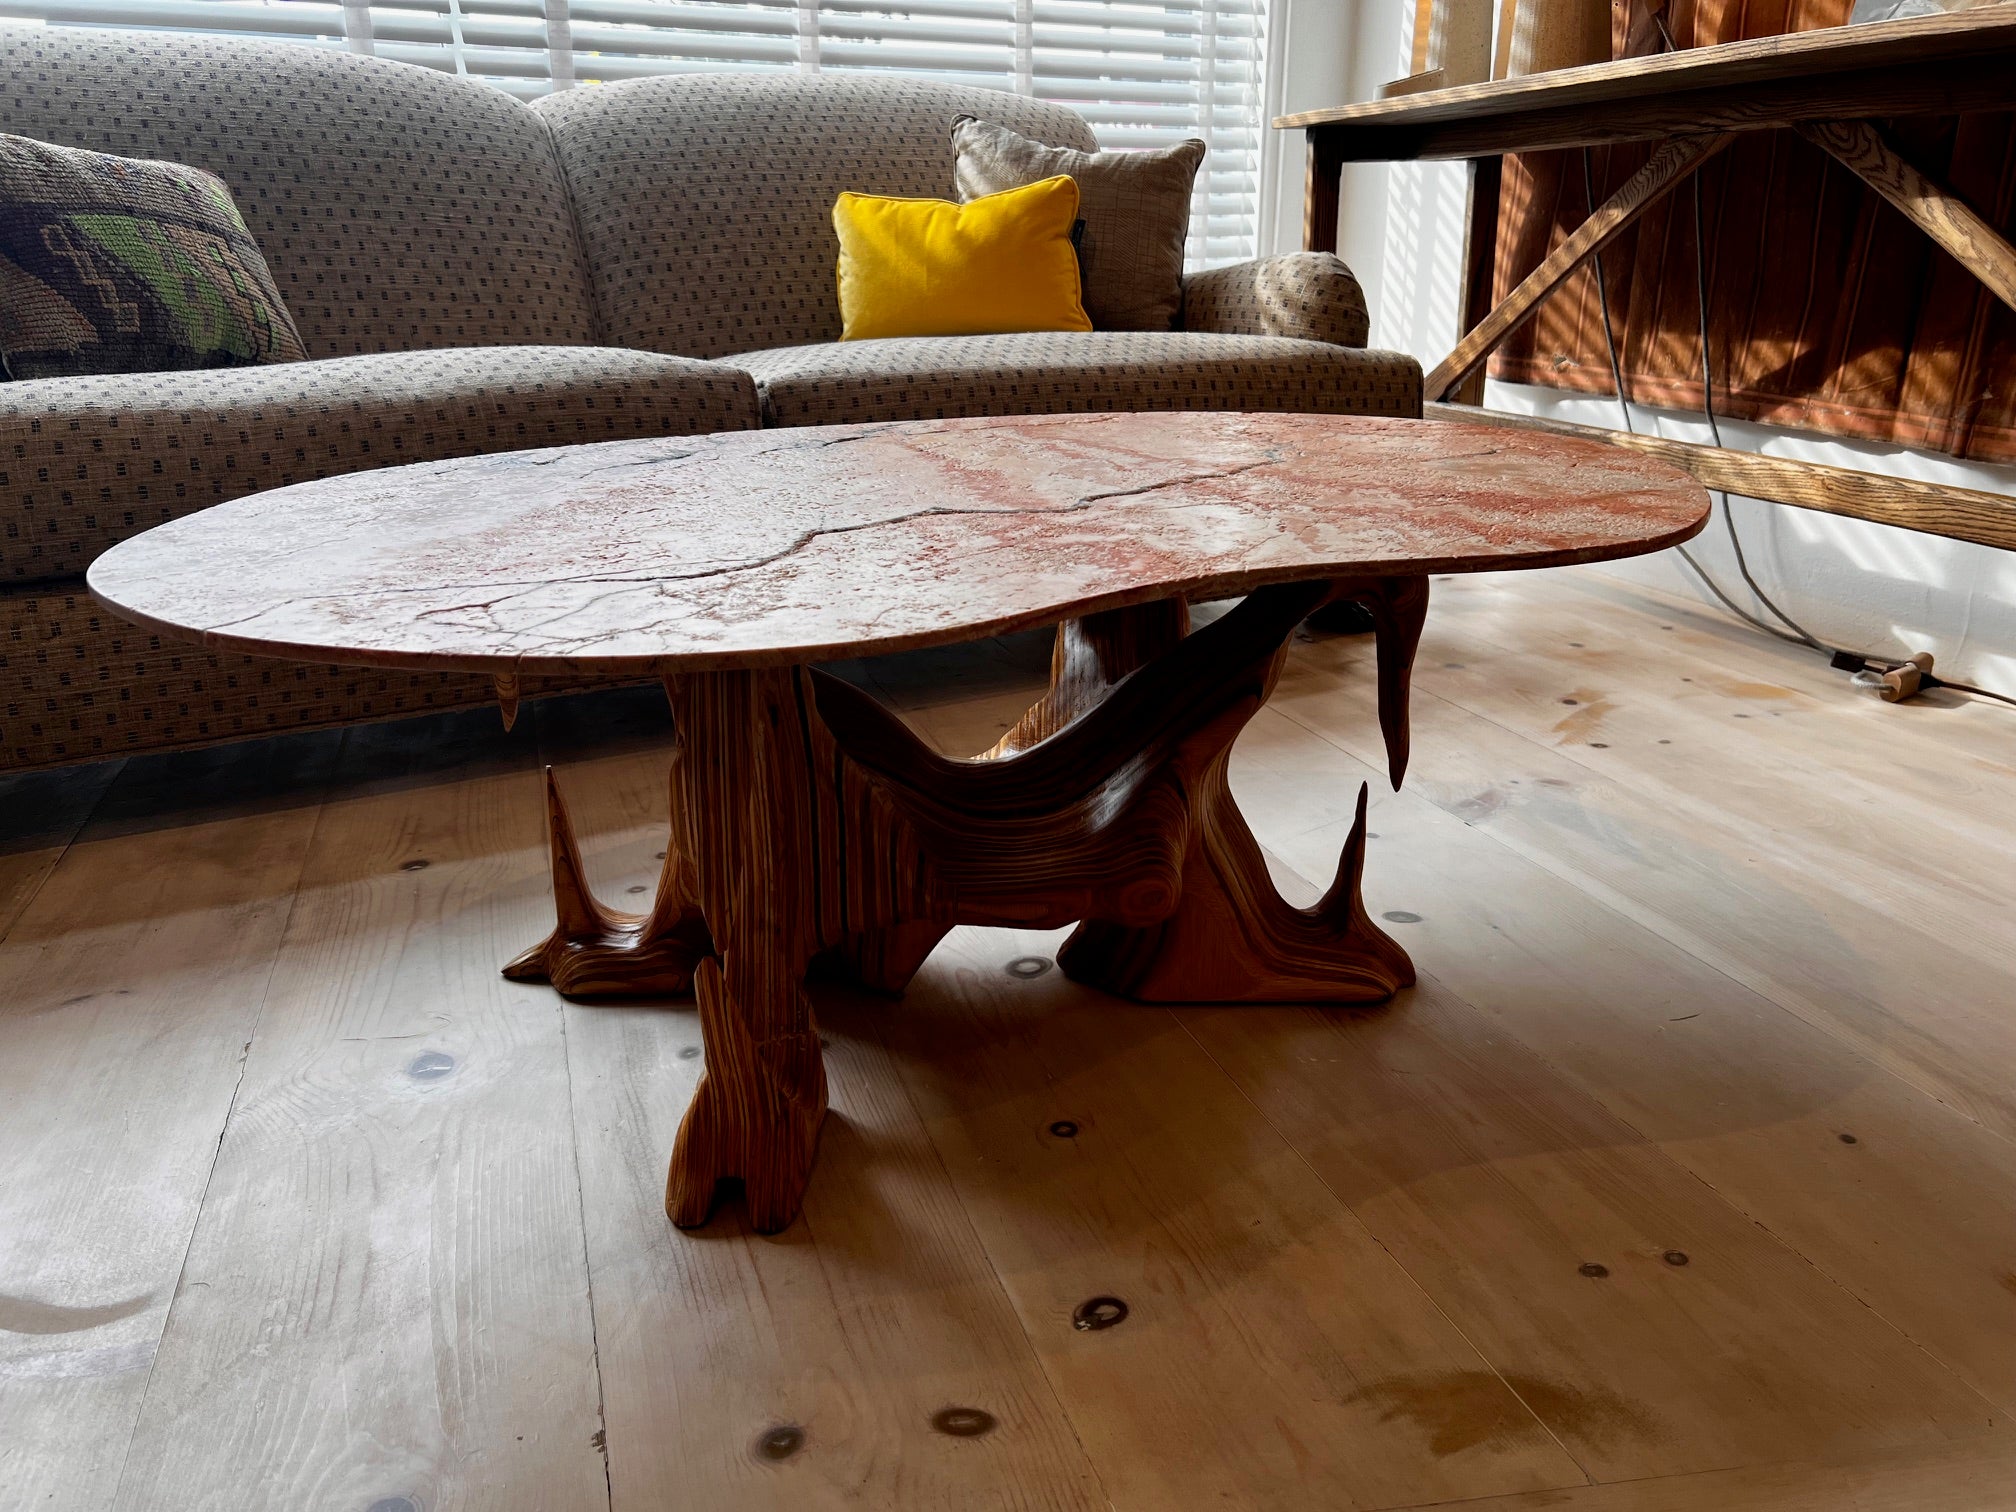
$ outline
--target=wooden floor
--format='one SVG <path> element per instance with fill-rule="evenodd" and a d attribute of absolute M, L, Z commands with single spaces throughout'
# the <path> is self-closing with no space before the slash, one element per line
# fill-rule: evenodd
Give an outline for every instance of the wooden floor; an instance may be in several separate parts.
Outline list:
<path fill-rule="evenodd" d="M 665 714 L 648 692 L 537 706 L 509 737 L 486 712 L 0 782 L 0 1508 L 567 1512 L 577 1509 L 1375 1509 L 2009 1509 L 2016 1497 L 2016 714 L 1988 705 L 1881 706 L 1809 657 L 1591 572 L 1438 582 L 1420 662 L 1408 790 L 1384 790 L 1365 639 L 1307 639 L 1235 757 L 1235 787 L 1288 890 L 1306 899 L 1334 865 L 1359 782 L 1374 782 L 1366 895 L 1416 957 L 1422 984 L 1377 1012 L 1145 1009 L 1079 990 L 1048 965 L 1059 936 L 956 931 L 901 1003 L 822 991 L 833 1105 L 803 1220 L 773 1240 L 750 1236 L 733 1212 L 689 1236 L 660 1211 L 665 1156 L 701 1062 L 691 1005 L 570 1006 L 495 969 L 549 924 L 538 766 L 558 763 L 604 897 L 636 906 L 663 844 Z M 988 746 L 1032 696 L 1047 646 L 1025 638 L 854 668 L 949 751 Z M 1077 1329 L 1073 1311 L 1098 1296 L 1125 1302 L 1116 1326 Z"/>

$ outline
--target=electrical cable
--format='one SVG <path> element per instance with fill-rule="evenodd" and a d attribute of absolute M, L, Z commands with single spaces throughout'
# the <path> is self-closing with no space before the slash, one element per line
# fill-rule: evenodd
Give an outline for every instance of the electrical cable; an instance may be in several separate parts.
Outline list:
<path fill-rule="evenodd" d="M 1619 356 L 1607 292 L 1607 278 L 1600 249 L 1591 258 L 1599 295 L 1599 306 L 1609 362 L 1624 429 L 1628 433 L 1635 433 Z M 1676 547 L 1680 557 L 1708 589 L 1731 613 L 1759 630 L 1794 644 L 1804 643 L 1754 616 L 1735 602 L 1686 548 Z M 1590 149 L 1582 149 L 1582 166 L 1587 212 L 1594 215 L 1593 177 Z"/>
<path fill-rule="evenodd" d="M 1740 620 L 1783 641 L 1825 650 L 1821 643 L 1797 625 L 1798 635 L 1790 634 L 1754 616 L 1736 603 L 1685 546 L 1675 548 L 1681 558 L 1719 602 Z M 1706 318 L 1705 266 L 1703 248 L 1698 175 L 1693 178 L 1696 240 L 1696 277 L 1704 382 L 1704 406 L 1715 445 L 1722 445 L 1708 384 L 1709 364 Z M 1608 356 L 1625 431 L 1634 432 L 1608 300 L 1606 276 L 1600 250 L 1592 256 Z M 1727 492 L 1716 493 L 1742 575 L 1758 598 L 1781 620 L 1793 624 L 1758 588 L 1749 572 L 1733 522 Z M 1587 214 L 1595 213 L 1590 148 L 1582 148 L 1582 164 Z M 1677 48 L 1663 15 L 1654 13 L 1652 18 L 1659 31 L 1664 51 L 1671 52 Z"/>
<path fill-rule="evenodd" d="M 1735 525 L 1727 491 L 1715 492 L 1743 581 L 1761 604 L 1795 634 L 1779 628 L 1740 608 L 1684 546 L 1674 549 L 1712 594 L 1740 620 L 1787 643 L 1806 646 L 1828 655 L 1834 668 L 1860 674 L 1875 666 L 1889 673 L 1911 664 L 1903 661 L 1828 646 L 1784 612 L 1762 589 L 1752 575 Z M 1715 446 L 1723 446 L 1713 402 L 1712 368 L 1706 309 L 1705 244 L 1699 177 L 1692 179 L 1696 266 L 1697 313 L 1703 384 L 1703 410 Z M 1606 275 L 1600 250 L 1590 257 L 1596 281 L 1607 354 L 1625 432 L 1635 434 L 1609 305 Z M 1919 685 L 1924 688 L 1944 688 L 2016 707 L 2016 697 L 1938 677 L 1927 666 Z M 1582 148 L 1582 166 L 1587 214 L 1595 212 L 1590 149 Z M 1661 20 L 1660 29 L 1669 51 L 1674 45 Z"/>
<path fill-rule="evenodd" d="M 1695 260 L 1698 325 L 1703 387 L 1703 410 L 1715 447 L 1723 446 L 1713 403 L 1712 372 L 1706 299 L 1705 244 L 1700 175 L 1690 176 L 1695 242 Z M 1790 617 L 1764 592 L 1751 573 L 1736 527 L 1728 492 L 1718 491 L 1721 516 L 1742 578 L 1758 601 L 1806 645 L 1831 655 L 1837 649 L 1825 645 L 1806 628 Z"/>

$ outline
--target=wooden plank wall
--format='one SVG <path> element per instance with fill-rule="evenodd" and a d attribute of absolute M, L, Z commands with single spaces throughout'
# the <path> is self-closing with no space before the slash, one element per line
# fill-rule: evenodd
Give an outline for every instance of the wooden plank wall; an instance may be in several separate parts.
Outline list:
<path fill-rule="evenodd" d="M 2016 315 L 1853 175 L 1789 132 L 1771 132 L 1745 138 L 1701 175 L 1712 377 L 1717 413 L 1998 462 L 2016 461 Z M 1687 410 L 1702 408 L 1693 198 L 1684 187 L 1606 250 L 1603 261 L 1627 393 L 1643 403 Z M 2016 229 L 2016 113 L 1897 121 L 1892 136 L 1915 164 L 1962 195 L 2007 235 Z M 1595 275 L 1585 268 L 1501 349 L 1490 370 L 1496 378 L 1594 393 L 1613 392 Z M 1501 299 L 1588 213 L 1581 153 L 1565 152 L 1509 158 L 1503 184 L 1495 287 Z M 1851 0 L 1674 0 L 1667 23 L 1679 46 L 1731 41 L 1840 23 Z M 1645 162 L 1649 146 L 1593 149 L 1590 186 L 1598 204 Z"/>

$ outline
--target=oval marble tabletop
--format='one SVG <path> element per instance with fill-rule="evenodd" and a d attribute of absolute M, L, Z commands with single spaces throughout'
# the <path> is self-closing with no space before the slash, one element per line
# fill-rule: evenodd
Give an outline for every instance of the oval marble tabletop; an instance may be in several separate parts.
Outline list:
<path fill-rule="evenodd" d="M 1673 467 L 1597 443 L 1444 422 L 1308 415 L 1170 412 L 971 419 L 766 430 L 523 451 L 348 474 L 248 496 L 157 527 L 99 556 L 87 577 L 94 596 L 124 618 L 216 647 L 319 661 L 543 673 L 696 670 L 785 665 L 960 641 L 1168 596 L 1212 599 L 1287 580 L 1541 567 L 1637 555 L 1689 539 L 1707 519 L 1706 491 Z"/>

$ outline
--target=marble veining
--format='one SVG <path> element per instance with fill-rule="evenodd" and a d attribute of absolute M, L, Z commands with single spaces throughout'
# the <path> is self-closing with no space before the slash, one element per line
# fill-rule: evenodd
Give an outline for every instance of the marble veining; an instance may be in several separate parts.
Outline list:
<path fill-rule="evenodd" d="M 1290 579 L 1541 567 L 1639 554 L 1686 540 L 1706 521 L 1707 494 L 1679 470 L 1599 443 L 1441 422 L 1282 414 L 1125 413 L 833 426 L 607 443 L 419 464 L 319 480 L 246 497 L 164 525 L 113 548 L 90 568 L 90 590 L 111 609 L 142 624 L 225 648 L 323 661 L 542 673 L 671 671 L 783 665 L 957 641 L 1165 596 L 1219 597 Z"/>

